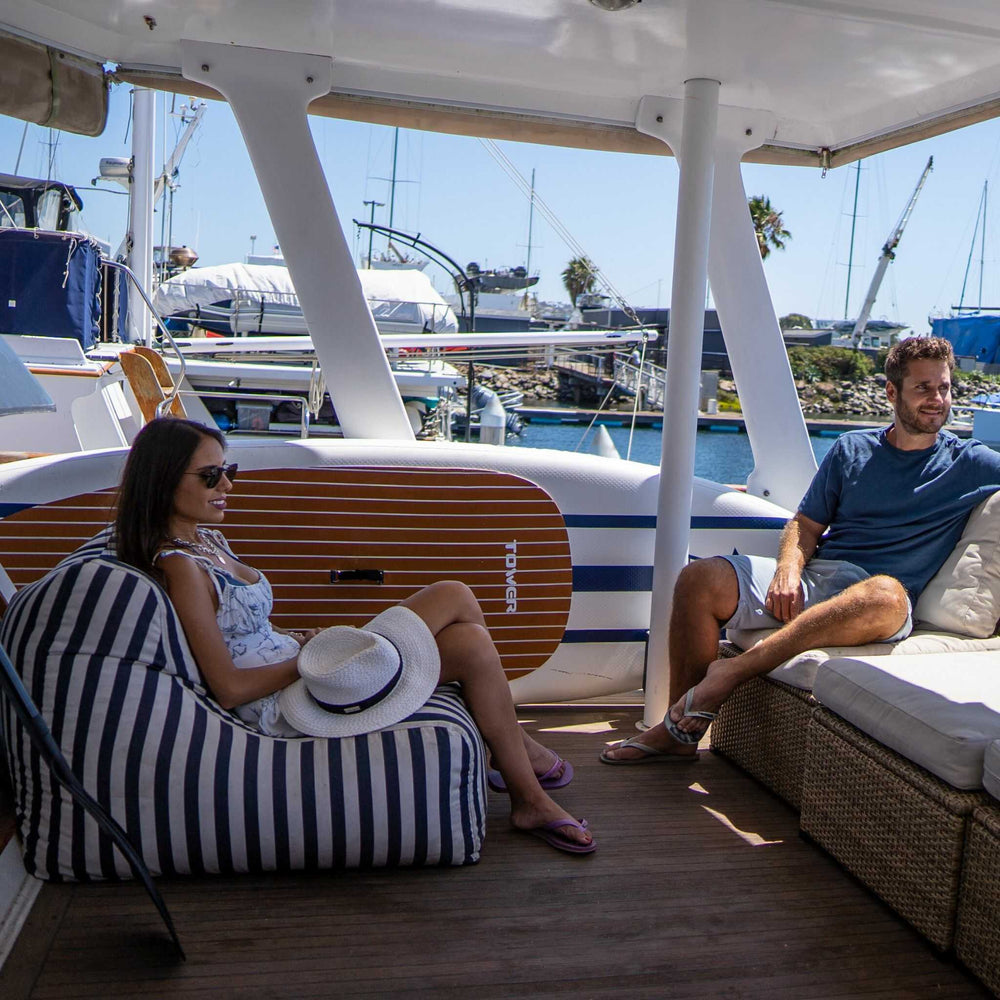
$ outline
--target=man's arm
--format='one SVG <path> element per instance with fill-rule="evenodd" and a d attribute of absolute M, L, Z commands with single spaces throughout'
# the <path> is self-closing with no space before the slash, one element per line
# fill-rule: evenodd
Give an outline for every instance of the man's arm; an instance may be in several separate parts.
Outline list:
<path fill-rule="evenodd" d="M 800 512 L 787 522 L 780 539 L 776 573 L 769 587 L 765 603 L 766 610 L 775 618 L 783 622 L 790 622 L 802 611 L 803 599 L 801 576 L 804 567 L 815 551 L 819 540 L 827 526 L 810 519 Z"/>

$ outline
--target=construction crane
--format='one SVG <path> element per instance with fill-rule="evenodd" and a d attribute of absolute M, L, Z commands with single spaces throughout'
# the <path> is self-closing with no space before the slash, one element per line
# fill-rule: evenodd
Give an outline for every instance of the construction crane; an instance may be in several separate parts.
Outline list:
<path fill-rule="evenodd" d="M 895 259 L 895 251 L 915 204 L 933 164 L 933 157 L 930 157 L 908 202 L 894 228 L 883 246 L 875 272 L 861 309 L 856 320 L 852 334 L 852 341 L 855 347 L 859 347 L 869 319 L 870 314 L 889 263 Z"/>

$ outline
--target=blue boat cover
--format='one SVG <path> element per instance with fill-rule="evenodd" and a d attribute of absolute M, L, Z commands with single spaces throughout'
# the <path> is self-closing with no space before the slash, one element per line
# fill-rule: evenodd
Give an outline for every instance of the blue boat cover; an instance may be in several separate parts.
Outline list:
<path fill-rule="evenodd" d="M 85 350 L 92 347 L 99 333 L 101 272 L 99 246 L 87 237 L 80 234 L 17 229 L 0 229 L 0 333 L 69 338 L 77 339 Z"/>
<path fill-rule="evenodd" d="M 990 364 L 1000 363 L 1000 315 L 972 315 L 949 318 L 932 319 L 932 334 L 937 337 L 943 337 L 951 342 L 955 355 L 959 357 L 971 357 L 978 361 Z"/>

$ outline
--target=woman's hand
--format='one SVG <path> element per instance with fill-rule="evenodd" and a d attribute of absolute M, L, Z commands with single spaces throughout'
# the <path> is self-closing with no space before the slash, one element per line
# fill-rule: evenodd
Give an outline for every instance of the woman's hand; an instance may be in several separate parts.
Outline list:
<path fill-rule="evenodd" d="M 300 648 L 321 631 L 321 628 L 314 628 L 302 631 L 289 631 L 286 633 L 298 642 Z"/>

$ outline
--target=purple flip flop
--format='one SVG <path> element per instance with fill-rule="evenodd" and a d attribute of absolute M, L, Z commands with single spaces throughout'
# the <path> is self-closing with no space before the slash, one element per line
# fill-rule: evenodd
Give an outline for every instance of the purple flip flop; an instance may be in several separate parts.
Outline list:
<path fill-rule="evenodd" d="M 588 845 L 567 839 L 558 832 L 563 828 L 570 827 L 586 831 L 587 825 L 587 820 L 561 819 L 552 821 L 541 826 L 524 831 L 544 841 L 555 849 L 570 853 L 581 854 L 587 854 L 596 850 L 597 844 L 593 839 Z"/>
<path fill-rule="evenodd" d="M 557 789 L 569 784 L 573 777 L 574 771 L 571 764 L 556 755 L 556 759 L 550 768 L 543 775 L 537 775 L 540 787 L 546 790 Z M 487 781 L 490 788 L 497 792 L 507 792 L 507 786 L 500 772 L 494 769 L 487 769 Z M 562 764 L 562 771 L 558 774 L 560 766 Z"/>

